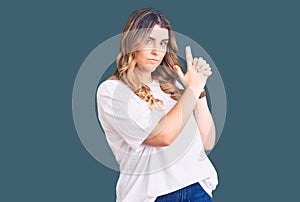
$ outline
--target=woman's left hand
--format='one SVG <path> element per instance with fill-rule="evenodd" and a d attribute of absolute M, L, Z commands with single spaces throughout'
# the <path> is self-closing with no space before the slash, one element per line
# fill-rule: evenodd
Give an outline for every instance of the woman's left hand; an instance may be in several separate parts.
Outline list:
<path fill-rule="evenodd" d="M 187 49 L 186 50 L 186 59 L 187 65 L 189 65 L 195 69 L 199 74 L 202 80 L 206 81 L 212 74 L 211 68 L 209 64 L 208 64 L 206 60 L 201 57 L 197 58 L 198 57 L 193 58 L 190 47 Z M 187 87 L 187 84 L 185 80 L 182 72 L 180 71 L 178 71 L 178 74 L 184 86 Z"/>
<path fill-rule="evenodd" d="M 205 79 L 206 79 L 210 76 L 211 76 L 212 73 L 210 65 L 208 64 L 206 60 L 205 60 L 201 57 L 197 58 L 194 58 L 193 63 L 199 63 L 196 66 L 196 71 Z"/>

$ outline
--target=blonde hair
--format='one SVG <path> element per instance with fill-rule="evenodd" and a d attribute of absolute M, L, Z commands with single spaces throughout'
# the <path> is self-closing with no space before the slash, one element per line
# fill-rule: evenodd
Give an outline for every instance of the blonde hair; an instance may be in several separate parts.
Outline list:
<path fill-rule="evenodd" d="M 174 35 L 172 31 L 171 25 L 167 18 L 159 11 L 155 10 L 152 8 L 140 8 L 142 9 L 135 10 L 129 17 L 123 29 L 120 45 L 119 53 L 116 60 L 117 67 L 112 76 L 107 79 L 118 79 L 125 83 L 130 88 L 134 91 L 135 94 L 145 101 L 149 103 L 149 108 L 152 109 L 156 103 L 163 106 L 163 101 L 154 97 L 151 90 L 148 86 L 141 82 L 137 75 L 133 71 L 136 66 L 135 55 L 135 51 L 139 49 L 151 33 L 151 29 L 156 25 L 157 25 L 168 30 L 169 36 L 169 41 L 166 53 L 161 63 L 152 74 L 152 78 L 159 81 L 160 87 L 164 92 L 170 94 L 171 99 L 177 100 L 181 97 L 183 90 L 178 88 L 175 84 L 178 77 L 177 73 L 172 68 L 175 64 L 182 68 L 182 64 L 178 59 L 177 55 L 178 49 Z"/>

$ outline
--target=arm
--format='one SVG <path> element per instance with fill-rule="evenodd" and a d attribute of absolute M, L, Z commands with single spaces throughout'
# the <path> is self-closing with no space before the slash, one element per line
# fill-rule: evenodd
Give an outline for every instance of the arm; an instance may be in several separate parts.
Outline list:
<path fill-rule="evenodd" d="M 150 135 L 145 139 L 143 143 L 152 146 L 167 146 L 173 143 L 176 138 L 184 127 L 192 113 L 202 89 L 204 88 L 206 81 L 199 73 L 198 75 L 197 68 L 199 67 L 200 63 L 196 60 L 193 61 L 190 47 L 186 47 L 186 51 L 187 71 L 184 75 L 179 66 L 175 66 L 173 67 L 176 72 L 186 87 L 185 91 L 174 107 L 163 117 L 152 131 Z"/>
<path fill-rule="evenodd" d="M 196 104 L 198 95 L 200 94 L 201 88 L 196 88 L 188 87 L 185 91 L 174 107 L 162 118 L 146 140 L 142 143 L 152 146 L 166 146 L 170 145 L 174 141 L 181 131 L 185 125 L 193 111 Z"/>
<path fill-rule="evenodd" d="M 197 102 L 193 111 L 194 116 L 196 120 L 200 133 L 201 137 L 204 147 L 205 150 L 212 150 L 214 146 L 215 142 L 216 134 L 214 122 L 211 114 L 207 104 L 207 100 L 205 96 L 202 98 L 197 100 Z"/>

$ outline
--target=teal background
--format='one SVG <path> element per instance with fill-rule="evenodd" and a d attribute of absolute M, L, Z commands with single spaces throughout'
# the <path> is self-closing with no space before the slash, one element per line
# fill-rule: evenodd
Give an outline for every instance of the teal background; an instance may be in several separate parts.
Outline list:
<path fill-rule="evenodd" d="M 1 127 L 0 201 L 90 201 L 102 201 L 109 202 L 115 200 L 115 184 L 119 174 L 102 165 L 90 156 L 81 143 L 75 129 L 72 116 L 72 90 L 76 75 L 82 63 L 89 53 L 102 42 L 111 37 L 120 33 L 127 18 L 132 11 L 143 6 L 150 6 L 163 11 L 173 24 L 173 29 L 195 40 L 204 48 L 214 61 L 222 76 L 227 95 L 227 118 L 221 138 L 210 156 L 219 174 L 219 185 L 214 193 L 214 202 L 235 201 L 251 202 L 256 201 L 297 201 L 297 186 L 299 179 L 299 116 L 299 89 L 299 5 L 294 1 L 196 1 L 156 1 L 77 1 L 1 1 L 0 6 L 1 36 L 0 40 L 1 66 L 0 82 L 1 94 Z"/>

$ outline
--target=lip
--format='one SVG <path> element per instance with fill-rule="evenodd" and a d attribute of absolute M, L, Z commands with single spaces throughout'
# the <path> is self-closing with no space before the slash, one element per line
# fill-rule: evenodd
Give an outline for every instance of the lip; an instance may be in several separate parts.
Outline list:
<path fill-rule="evenodd" d="M 158 62 L 158 59 L 151 58 L 147 59 L 154 62 Z"/>

